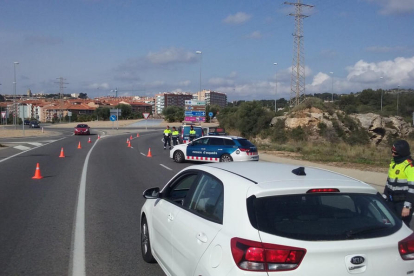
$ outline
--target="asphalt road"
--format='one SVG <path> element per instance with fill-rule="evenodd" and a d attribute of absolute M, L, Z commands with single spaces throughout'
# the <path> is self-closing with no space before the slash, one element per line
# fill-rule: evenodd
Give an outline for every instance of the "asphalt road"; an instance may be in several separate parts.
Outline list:
<path fill-rule="evenodd" d="M 191 164 L 176 164 L 169 157 L 169 150 L 163 150 L 161 131 L 141 133 L 139 138 L 134 137 L 131 144 L 132 148 L 127 147 L 126 140 L 131 135 L 107 136 L 97 141 L 97 135 L 85 136 L 73 136 L 68 134 L 64 137 L 54 137 L 55 141 L 7 159 L 0 159 L 0 275 L 72 275 L 73 265 L 79 258 L 79 251 L 75 250 L 75 224 L 77 220 L 78 196 L 85 161 L 91 148 L 85 183 L 84 236 L 84 258 L 86 275 L 164 275 L 158 264 L 148 264 L 142 261 L 140 249 L 140 209 L 144 202 L 142 192 L 147 188 L 163 185 L 182 168 Z M 40 169 L 43 179 L 37 180 L 32 179 L 35 172 L 36 163 L 40 163 Z M 58 157 L 63 146 L 65 158 Z M 150 147 L 153 158 L 146 156 Z M 91 136 L 92 143 L 86 143 Z M 80 141 L 82 149 L 77 148 Z"/>

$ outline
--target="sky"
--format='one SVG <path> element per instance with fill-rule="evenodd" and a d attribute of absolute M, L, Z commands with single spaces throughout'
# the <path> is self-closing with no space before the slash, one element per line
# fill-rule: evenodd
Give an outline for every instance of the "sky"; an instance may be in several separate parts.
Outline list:
<path fill-rule="evenodd" d="M 291 69 L 294 49 L 292 35 L 295 29 L 294 17 L 288 15 L 294 12 L 293 7 L 278 0 L 71 0 L 0 0 L 0 94 L 14 94 L 14 69 L 16 73 L 16 94 L 25 94 L 29 88 L 34 93 L 59 93 L 59 77 L 65 78 L 64 93 L 87 93 L 89 97 L 115 96 L 114 90 L 118 89 L 118 96 L 152 96 L 161 92 L 187 92 L 196 93 L 200 88 L 226 93 L 229 101 L 290 98 Z M 303 14 L 310 16 L 303 20 L 304 57 L 306 72 L 306 94 L 321 93 L 345 93 L 356 92 L 369 88 L 375 89 L 414 88 L 414 0 L 302 0 L 304 4 L 313 5 L 313 8 L 303 8 Z"/>

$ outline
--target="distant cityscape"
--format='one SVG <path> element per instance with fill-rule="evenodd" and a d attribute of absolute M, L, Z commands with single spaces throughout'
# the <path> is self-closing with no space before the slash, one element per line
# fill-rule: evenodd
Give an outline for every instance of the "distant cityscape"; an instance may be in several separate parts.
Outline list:
<path fill-rule="evenodd" d="M 130 105 L 133 113 L 150 113 L 154 116 L 161 116 L 164 109 L 171 106 L 175 106 L 184 108 L 186 100 L 192 100 L 205 101 L 207 105 L 216 105 L 224 108 L 227 104 L 227 94 L 209 90 L 203 90 L 197 93 L 175 92 L 165 92 L 156 94 L 154 97 L 126 96 L 117 97 L 107 96 L 90 99 L 83 93 L 76 93 L 68 95 L 56 94 L 33 94 L 29 89 L 25 95 L 3 95 L 4 101 L 0 102 L 0 108 L 2 119 L 6 119 L 16 114 L 18 118 L 36 119 L 41 122 L 50 122 L 55 119 L 64 118 L 67 116 L 88 115 L 92 115 L 96 109 L 105 107 L 112 108 L 121 104 Z"/>

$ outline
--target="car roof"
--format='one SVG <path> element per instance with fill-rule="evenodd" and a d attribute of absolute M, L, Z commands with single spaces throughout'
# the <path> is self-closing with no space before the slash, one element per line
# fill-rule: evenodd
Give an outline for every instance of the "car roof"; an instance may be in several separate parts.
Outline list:
<path fill-rule="evenodd" d="M 334 172 L 320 168 L 310 167 L 304 167 L 305 175 L 298 175 L 293 173 L 292 170 L 296 169 L 300 166 L 295 165 L 266 162 L 233 162 L 229 163 L 216 163 L 201 165 L 209 169 L 225 171 L 251 181 L 252 185 L 256 186 L 256 190 L 255 194 L 259 194 L 266 195 L 266 190 L 271 192 L 275 190 L 279 191 L 284 190 L 289 193 L 293 190 L 306 190 L 314 188 L 337 188 L 342 192 L 377 193 L 376 189 L 365 183 L 356 179 Z"/>
<path fill-rule="evenodd" d="M 227 136 L 219 135 L 206 135 L 200 138 L 207 138 L 205 137 L 210 138 L 208 137 L 215 138 L 231 139 L 246 139 L 246 138 L 235 136 L 229 136 L 225 135 Z"/>

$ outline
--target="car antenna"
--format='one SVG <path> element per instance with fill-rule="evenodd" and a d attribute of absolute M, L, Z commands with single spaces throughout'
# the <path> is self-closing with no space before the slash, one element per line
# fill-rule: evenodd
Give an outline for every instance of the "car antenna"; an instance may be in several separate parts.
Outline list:
<path fill-rule="evenodd" d="M 305 169 L 304 167 L 299 167 L 297 168 L 292 170 L 292 173 L 296 175 L 302 176 L 306 176 Z"/>

